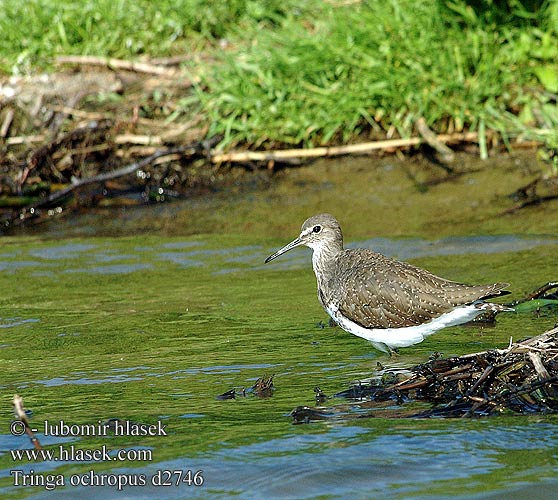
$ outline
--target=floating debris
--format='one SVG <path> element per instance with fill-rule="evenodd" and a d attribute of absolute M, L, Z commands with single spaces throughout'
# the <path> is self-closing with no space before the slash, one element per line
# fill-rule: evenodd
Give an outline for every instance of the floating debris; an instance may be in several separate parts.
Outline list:
<path fill-rule="evenodd" d="M 295 424 L 331 418 L 355 418 L 374 417 L 407 418 L 448 417 L 457 418 L 509 414 L 558 413 L 558 326 L 540 335 L 527 340 L 511 343 L 507 349 L 496 349 L 444 359 L 434 355 L 428 362 L 413 367 L 408 375 L 400 370 L 386 371 L 373 379 L 359 382 L 333 396 L 353 401 L 350 405 L 345 403 L 331 407 L 298 407 L 291 413 Z"/>
<path fill-rule="evenodd" d="M 265 375 L 257 379 L 254 385 L 247 389 L 243 387 L 239 389 L 233 388 L 217 396 L 216 399 L 223 400 L 235 399 L 238 397 L 246 397 L 247 394 L 253 394 L 260 398 L 267 398 L 272 396 L 274 388 L 273 379 L 275 375 Z"/>
<path fill-rule="evenodd" d="M 316 408 L 305 406 L 299 406 L 290 413 L 293 418 L 295 423 L 308 423 L 312 421 L 329 419 L 335 415 L 335 410 L 326 408 Z"/>
<path fill-rule="evenodd" d="M 215 397 L 219 400 L 224 400 L 235 399 L 237 395 L 237 390 L 233 388 Z M 244 398 L 245 396 L 245 389 L 242 389 L 242 392 L 238 395 L 242 395 Z"/>
<path fill-rule="evenodd" d="M 265 375 L 263 377 L 259 378 L 253 386 L 249 390 L 249 392 L 253 392 L 257 397 L 262 398 L 266 398 L 272 396 L 273 390 L 274 389 L 273 380 L 274 375 L 269 376 Z"/>
<path fill-rule="evenodd" d="M 328 396 L 322 391 L 320 387 L 316 386 L 314 389 L 315 396 L 316 400 L 316 404 L 321 404 L 327 400 Z"/>

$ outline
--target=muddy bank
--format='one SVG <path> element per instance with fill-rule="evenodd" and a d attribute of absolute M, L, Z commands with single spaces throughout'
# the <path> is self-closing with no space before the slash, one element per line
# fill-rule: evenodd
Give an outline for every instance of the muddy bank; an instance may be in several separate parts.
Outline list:
<path fill-rule="evenodd" d="M 557 235 L 558 223 L 553 215 L 558 204 L 556 200 L 531 205 L 519 210 L 509 210 L 522 202 L 517 197 L 517 191 L 545 173 L 545 165 L 539 162 L 534 152 L 525 151 L 514 155 L 503 155 L 483 161 L 466 154 L 457 156 L 455 168 L 460 170 L 451 175 L 423 158 L 373 157 L 344 158 L 317 161 L 301 167 L 291 167 L 272 172 L 265 169 L 238 172 L 230 184 L 225 178 L 221 185 L 170 203 L 139 204 L 129 197 L 109 200 L 100 197 L 97 206 L 89 208 L 75 205 L 50 216 L 26 221 L 10 233 L 50 236 L 120 235 L 140 233 L 151 233 L 168 236 L 211 233 L 248 234 L 268 239 L 274 237 L 279 241 L 292 238 L 305 218 L 315 213 L 330 212 L 342 220 L 347 241 L 362 240 L 373 237 L 418 237 L 432 239 L 445 237 L 492 234 Z"/>
<path fill-rule="evenodd" d="M 212 149 L 220 138 L 207 136 L 207 127 L 195 109 L 177 112 L 177 103 L 191 94 L 192 82 L 175 68 L 145 65 L 108 71 L 90 70 L 7 80 L 1 83 L 0 144 L 3 154 L 0 160 L 0 216 L 4 233 L 49 226 L 74 214 L 116 213 L 126 210 L 126 217 L 136 218 L 128 208 L 179 200 L 217 207 L 240 203 L 261 190 L 286 214 L 301 196 L 306 201 L 317 190 L 329 195 L 328 206 L 319 209 L 346 213 L 382 210 L 382 222 L 393 223 L 405 234 L 418 229 L 399 222 L 400 218 L 415 217 L 415 212 L 403 213 L 420 198 L 432 200 L 419 208 L 437 226 L 444 212 L 463 210 L 458 221 L 493 217 L 495 206 L 502 215 L 554 201 L 558 195 L 558 183 L 547 163 L 539 159 L 536 150 L 518 150 L 510 155 L 495 147 L 491 157 L 484 161 L 478 161 L 478 144 L 462 141 L 451 145 L 464 153 L 447 158 L 448 149 L 426 130 L 420 132 L 421 139 L 396 148 L 389 145 L 360 156 L 344 156 L 327 160 L 291 157 L 246 157 L 234 163 L 220 161 L 227 158 Z M 226 221 L 217 221 L 212 214 L 201 214 L 192 220 L 181 220 L 180 213 L 184 204 L 163 210 L 178 214 L 180 229 L 163 225 L 165 231 L 191 233 L 217 230 Z M 258 223 L 241 217 L 239 223 L 244 226 Z M 272 223 L 282 225 L 283 220 L 280 214 Z M 343 207 L 336 208 L 336 200 L 343 200 Z M 436 208 L 437 214 L 430 214 L 430 205 Z M 147 220 L 145 229 L 155 229 Z M 138 217 L 146 218 L 143 209 Z M 285 191 L 292 182 L 291 193 Z"/>

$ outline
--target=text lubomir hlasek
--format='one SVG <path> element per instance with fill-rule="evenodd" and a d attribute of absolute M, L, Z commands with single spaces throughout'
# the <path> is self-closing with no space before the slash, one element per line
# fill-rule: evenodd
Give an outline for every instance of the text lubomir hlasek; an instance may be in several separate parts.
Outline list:
<path fill-rule="evenodd" d="M 71 436 L 77 437 L 90 436 L 106 436 L 110 435 L 121 436 L 167 436 L 166 425 L 159 421 L 155 424 L 148 424 L 131 422 L 127 420 L 120 420 L 114 419 L 105 423 L 100 420 L 95 424 L 68 424 L 62 420 L 54 423 L 45 420 L 44 425 L 44 436 L 66 437 Z M 37 433 L 37 428 L 32 430 Z"/>

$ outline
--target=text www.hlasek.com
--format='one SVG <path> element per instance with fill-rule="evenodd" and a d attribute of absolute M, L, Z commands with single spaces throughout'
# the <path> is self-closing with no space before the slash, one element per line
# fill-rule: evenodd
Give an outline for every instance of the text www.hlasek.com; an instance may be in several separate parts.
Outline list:
<path fill-rule="evenodd" d="M 148 461 L 152 461 L 152 450 L 148 449 L 125 449 L 111 450 L 104 445 L 99 449 L 82 449 L 76 448 L 72 445 L 66 447 L 61 445 L 56 449 L 23 449 L 9 450 L 13 460 L 18 462 L 25 461 L 34 462 L 38 460 L 47 461 Z"/>

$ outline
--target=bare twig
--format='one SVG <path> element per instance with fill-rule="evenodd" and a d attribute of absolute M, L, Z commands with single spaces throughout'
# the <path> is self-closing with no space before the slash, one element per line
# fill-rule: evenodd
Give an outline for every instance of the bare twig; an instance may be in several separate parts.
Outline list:
<path fill-rule="evenodd" d="M 198 145 L 189 145 L 187 146 L 181 146 L 160 150 L 149 156 L 124 167 L 108 172 L 76 181 L 70 186 L 53 193 L 44 200 L 32 206 L 27 207 L 29 210 L 38 208 L 42 206 L 49 205 L 63 198 L 77 189 L 87 185 L 104 182 L 131 174 L 142 168 L 154 163 L 162 157 L 171 155 L 190 156 L 194 155 L 199 150 Z"/>
<path fill-rule="evenodd" d="M 467 392 L 467 396 L 473 399 L 471 395 L 475 393 L 475 392 L 479 387 L 490 375 L 494 370 L 494 366 L 492 365 L 488 365 L 482 374 L 477 380 L 470 388 Z M 484 403 L 484 398 L 483 401 Z"/>
<path fill-rule="evenodd" d="M 535 290 L 525 298 L 522 302 L 528 301 L 534 299 L 540 298 L 542 296 L 547 292 L 555 288 L 558 288 L 558 281 L 551 281 Z"/>
<path fill-rule="evenodd" d="M 163 141 L 160 137 L 156 136 L 148 135 L 126 134 L 121 134 L 116 136 L 114 140 L 116 144 L 120 144 L 121 145 L 125 144 L 146 145 L 161 145 Z"/>
<path fill-rule="evenodd" d="M 543 363 L 541 358 L 539 354 L 531 351 L 527 353 L 538 375 L 540 380 L 547 380 L 551 377 Z"/>
<path fill-rule="evenodd" d="M 15 114 L 13 109 L 12 108 L 8 108 L 2 124 L 0 128 L 0 137 L 4 139 L 7 135 Z"/>
<path fill-rule="evenodd" d="M 130 146 L 126 148 L 120 148 L 115 151 L 116 157 L 123 158 L 128 158 L 134 156 L 146 156 L 154 154 L 160 149 L 155 146 Z"/>
<path fill-rule="evenodd" d="M 46 139 L 44 135 L 32 135 L 28 136 L 16 136 L 7 138 L 5 142 L 6 146 L 13 146 L 32 143 L 42 142 Z"/>
<path fill-rule="evenodd" d="M 177 56 L 154 58 L 150 58 L 152 64 L 163 66 L 177 66 L 184 62 L 191 61 L 194 57 L 190 54 L 175 55 Z"/>
<path fill-rule="evenodd" d="M 387 387 L 387 390 L 409 390 L 418 388 L 423 387 L 428 383 L 427 379 L 421 376 L 419 377 L 410 377 L 412 378 L 397 383 Z"/>
<path fill-rule="evenodd" d="M 403 148 L 417 146 L 424 141 L 419 137 L 412 137 L 405 139 L 395 139 L 332 147 L 323 147 L 304 149 L 292 149 L 260 152 L 246 151 L 223 153 L 212 151 L 211 155 L 211 159 L 213 163 L 234 162 L 259 161 L 278 161 L 296 158 L 312 158 L 336 156 L 351 154 L 365 154 L 377 150 L 385 150 Z M 448 134 L 435 136 L 440 143 L 465 142 L 476 142 L 478 138 L 478 134 L 473 132 L 466 133 Z"/>
<path fill-rule="evenodd" d="M 56 62 L 60 64 L 90 65 L 107 67 L 111 69 L 131 71 L 139 73 L 153 74 L 163 76 L 172 77 L 176 75 L 176 71 L 160 65 L 155 65 L 147 63 L 137 62 L 105 57 L 95 56 L 60 56 L 56 58 Z"/>
<path fill-rule="evenodd" d="M 445 144 L 439 140 L 435 133 L 429 128 L 424 118 L 420 117 L 417 121 L 415 125 L 417 130 L 423 139 L 442 156 L 442 159 L 447 162 L 450 162 L 454 160 L 455 156 L 454 152 Z"/>

